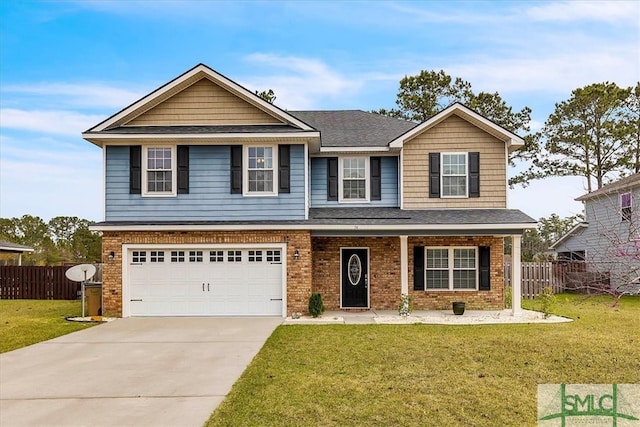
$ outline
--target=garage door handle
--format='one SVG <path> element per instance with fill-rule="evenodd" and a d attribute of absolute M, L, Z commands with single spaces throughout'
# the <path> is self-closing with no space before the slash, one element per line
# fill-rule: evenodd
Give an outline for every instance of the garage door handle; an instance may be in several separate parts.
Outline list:
<path fill-rule="evenodd" d="M 134 302 L 141 302 L 144 300 L 140 299 L 132 299 L 129 301 Z"/>
<path fill-rule="evenodd" d="M 203 282 L 202 286 L 202 290 L 204 293 L 205 289 L 205 285 Z"/>
<path fill-rule="evenodd" d="M 281 301 L 284 299 L 280 298 L 271 298 L 270 301 Z"/>
<path fill-rule="evenodd" d="M 207 291 L 210 292 L 210 285 L 211 284 L 207 283 Z"/>

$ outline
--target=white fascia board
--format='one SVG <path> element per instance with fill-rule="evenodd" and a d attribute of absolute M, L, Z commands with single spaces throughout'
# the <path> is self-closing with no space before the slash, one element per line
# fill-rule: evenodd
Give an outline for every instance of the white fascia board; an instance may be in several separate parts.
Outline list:
<path fill-rule="evenodd" d="M 467 116 L 479 122 L 485 126 L 504 136 L 504 140 L 511 150 L 524 145 L 524 140 L 520 137 L 496 124 L 460 103 L 455 103 L 435 115 L 392 141 L 389 145 L 392 148 L 401 148 L 405 141 L 421 133 L 427 129 L 437 124 L 456 112 L 460 112 L 463 118 Z"/>
<path fill-rule="evenodd" d="M 426 226 L 418 224 L 404 224 L 383 226 L 379 225 L 328 225 L 306 224 L 289 224 L 285 225 L 273 224 L 234 224 L 228 225 L 218 224 L 214 225 L 200 224 L 168 225 L 159 224 L 155 225 L 93 225 L 88 228 L 92 231 L 241 231 L 264 230 L 300 230 L 349 231 L 408 231 L 415 230 L 436 231 L 447 230 L 464 231 L 487 230 L 518 230 L 535 228 L 536 224 L 530 223 L 515 223 L 513 224 L 463 224 L 459 225 L 441 224 Z"/>
<path fill-rule="evenodd" d="M 251 141 L 260 139 L 269 140 L 288 140 L 292 139 L 299 140 L 311 140 L 320 138 L 320 133 L 316 131 L 312 131 L 297 133 L 229 133 L 221 134 L 217 133 L 211 134 L 104 134 L 86 133 L 82 134 L 83 138 L 88 141 L 99 147 L 103 147 L 106 139 L 110 145 L 130 145 L 134 143 L 142 144 L 144 140 L 151 141 L 157 141 L 188 140 L 190 145 L 208 144 L 215 143 L 224 144 L 230 141 L 240 141 L 244 140 Z"/>
<path fill-rule="evenodd" d="M 214 81 L 250 103 L 260 105 L 261 109 L 265 110 L 282 120 L 298 127 L 304 130 L 315 130 L 315 129 L 285 111 L 266 101 L 242 86 L 233 81 L 203 64 L 199 64 L 190 70 L 149 94 L 97 125 L 89 129 L 95 132 L 99 132 L 107 128 L 132 112 L 140 108 L 186 81 L 199 73 L 203 73 Z"/>

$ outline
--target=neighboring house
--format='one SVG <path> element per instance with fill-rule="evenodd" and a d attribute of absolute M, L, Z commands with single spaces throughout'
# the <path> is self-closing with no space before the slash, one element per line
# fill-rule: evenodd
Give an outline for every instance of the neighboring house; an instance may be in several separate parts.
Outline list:
<path fill-rule="evenodd" d="M 286 315 L 307 310 L 310 293 L 320 292 L 328 309 L 397 309 L 401 294 L 410 294 L 417 309 L 451 309 L 451 301 L 464 300 L 471 309 L 503 309 L 503 237 L 512 235 L 516 252 L 524 229 L 535 227 L 535 221 L 520 211 L 507 209 L 507 154 L 523 145 L 524 140 L 458 103 L 420 124 L 360 111 L 284 111 L 206 66 L 200 64 L 82 134 L 85 139 L 104 149 L 105 220 L 91 227 L 103 233 L 103 294 L 105 314 L 123 316 L 168 315 Z"/>
<path fill-rule="evenodd" d="M 640 174 L 634 174 L 575 199 L 584 203 L 585 221 L 578 224 L 550 247 L 557 253 L 558 260 L 584 260 L 588 271 L 596 273 L 605 273 L 610 275 L 611 286 L 625 292 L 637 292 L 638 288 L 636 278 L 640 277 L 640 210 L 637 205 L 640 200 Z"/>
<path fill-rule="evenodd" d="M 30 253 L 34 252 L 34 248 L 28 246 L 17 244 L 4 240 L 0 240 L 0 254 L 10 254 L 13 256 L 17 255 L 17 265 L 20 266 L 22 265 L 22 254 L 26 252 Z M 8 262 L 6 261 L 11 261 L 11 257 L 7 259 L 1 258 L 4 264 Z"/>

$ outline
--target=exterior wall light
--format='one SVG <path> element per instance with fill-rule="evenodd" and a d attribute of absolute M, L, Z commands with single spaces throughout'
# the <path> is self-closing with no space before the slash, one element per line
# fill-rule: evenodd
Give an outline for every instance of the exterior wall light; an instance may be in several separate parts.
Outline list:
<path fill-rule="evenodd" d="M 298 250 L 296 249 L 294 252 L 294 257 L 295 261 L 298 261 L 300 257 L 300 254 Z"/>
<path fill-rule="evenodd" d="M 111 263 L 115 258 L 115 252 L 113 251 L 111 251 L 108 256 L 108 259 Z"/>

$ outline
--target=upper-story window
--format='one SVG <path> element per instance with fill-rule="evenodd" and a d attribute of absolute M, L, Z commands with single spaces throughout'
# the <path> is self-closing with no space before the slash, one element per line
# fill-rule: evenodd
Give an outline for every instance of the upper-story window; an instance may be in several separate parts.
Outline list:
<path fill-rule="evenodd" d="M 277 188 L 275 169 L 275 165 L 277 164 L 276 151 L 273 146 L 250 146 L 245 149 L 246 161 L 245 186 L 247 195 L 273 195 L 277 194 L 276 188 Z"/>
<path fill-rule="evenodd" d="M 467 153 L 442 153 L 442 173 L 441 177 L 442 181 L 442 197 L 467 197 Z"/>
<path fill-rule="evenodd" d="M 632 212 L 632 196 L 631 191 L 627 193 L 623 193 L 620 198 L 621 214 L 622 221 L 630 221 Z"/>
<path fill-rule="evenodd" d="M 480 152 L 461 152 L 453 153 L 429 153 L 429 198 L 467 198 L 480 197 Z"/>
<path fill-rule="evenodd" d="M 340 201 L 368 201 L 369 163 L 365 157 L 346 157 L 340 159 Z"/>
<path fill-rule="evenodd" d="M 146 147 L 143 151 L 143 164 L 145 168 L 143 175 L 143 187 L 145 195 L 175 195 L 175 163 L 175 151 L 173 147 Z"/>

